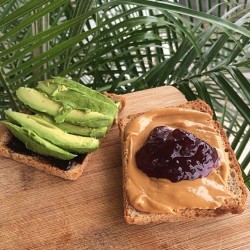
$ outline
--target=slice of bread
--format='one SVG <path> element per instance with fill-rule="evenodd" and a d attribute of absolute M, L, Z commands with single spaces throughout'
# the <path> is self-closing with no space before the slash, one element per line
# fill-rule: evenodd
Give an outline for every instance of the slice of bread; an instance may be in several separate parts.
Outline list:
<path fill-rule="evenodd" d="M 3 124 L 0 124 L 0 156 L 8 157 L 14 160 L 27 166 L 33 167 L 46 173 L 52 175 L 60 177 L 69 180 L 76 180 L 82 175 L 83 171 L 94 154 L 94 152 L 86 154 L 87 155 L 78 156 L 76 160 L 67 161 L 72 167 L 68 170 L 63 170 L 55 166 L 59 164 L 64 160 L 55 160 L 50 157 L 43 156 L 33 153 L 28 150 L 13 150 L 13 147 L 8 143 L 16 142 L 20 143 L 9 131 Z M 121 95 L 111 94 L 105 94 L 115 102 L 120 102 L 118 116 L 121 111 L 125 105 L 125 97 Z M 26 147 L 22 144 L 19 144 L 19 147 L 23 145 L 23 149 Z"/>
<path fill-rule="evenodd" d="M 168 222 L 187 221 L 197 220 L 202 218 L 215 217 L 230 213 L 235 214 L 241 213 L 244 209 L 247 196 L 247 191 L 242 176 L 241 170 L 234 153 L 220 124 L 212 119 L 212 115 L 213 113 L 210 107 L 204 102 L 200 100 L 191 101 L 178 106 L 176 107 L 204 112 L 211 116 L 211 125 L 216 130 L 216 134 L 223 140 L 224 150 L 229 160 L 229 174 L 227 180 L 227 188 L 230 193 L 233 194 L 233 197 L 227 198 L 221 206 L 215 209 L 202 209 L 196 208 L 192 209 L 188 208 L 184 208 L 175 210 L 174 213 L 154 213 L 142 212 L 133 207 L 129 200 L 126 188 L 126 184 L 128 180 L 127 170 L 128 154 L 129 151 L 126 147 L 125 128 L 135 118 L 143 114 L 144 113 L 137 114 L 133 114 L 125 118 L 119 119 L 119 126 L 121 138 L 123 165 L 123 185 L 124 207 L 124 216 L 127 223 L 132 224 L 143 224 Z"/>

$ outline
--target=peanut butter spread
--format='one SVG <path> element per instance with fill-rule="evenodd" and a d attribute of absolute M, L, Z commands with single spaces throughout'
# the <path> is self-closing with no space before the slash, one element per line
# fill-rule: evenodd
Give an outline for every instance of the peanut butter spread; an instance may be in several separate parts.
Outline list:
<path fill-rule="evenodd" d="M 216 132 L 211 122 L 211 117 L 209 114 L 182 108 L 165 108 L 147 112 L 128 123 L 125 129 L 124 138 L 127 157 L 127 178 L 125 186 L 128 198 L 133 207 L 142 212 L 161 213 L 173 213 L 178 210 L 187 208 L 192 209 L 196 208 L 203 209 L 215 209 L 221 205 L 225 199 L 231 196 L 227 189 L 226 181 L 229 173 L 228 164 L 228 160 L 223 149 L 223 142 Z M 137 168 L 136 164 L 135 155 L 145 142 L 151 130 L 158 126 L 167 126 L 170 128 L 179 128 L 185 130 L 206 142 L 211 146 L 216 148 L 220 159 L 220 164 L 218 168 L 214 170 L 206 177 L 199 178 L 194 180 L 184 180 L 174 183 L 166 179 L 151 178 Z"/>

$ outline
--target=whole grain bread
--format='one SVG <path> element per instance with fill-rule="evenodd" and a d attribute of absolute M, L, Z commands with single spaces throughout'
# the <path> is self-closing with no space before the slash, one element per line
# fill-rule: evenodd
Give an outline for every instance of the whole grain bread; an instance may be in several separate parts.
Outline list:
<path fill-rule="evenodd" d="M 60 177 L 69 180 L 76 180 L 82 175 L 83 171 L 94 154 L 94 152 L 86 154 L 86 155 L 76 161 L 69 170 L 63 170 L 55 166 L 55 164 L 47 159 L 48 157 L 35 154 L 31 155 L 17 152 L 13 150 L 8 146 L 9 142 L 13 139 L 13 135 L 9 131 L 3 124 L 0 124 L 0 156 L 7 157 L 12 159 L 17 162 L 24 164 L 24 166 L 29 166 L 35 168 L 44 172 L 48 174 Z M 105 95 L 112 99 L 115 103 L 119 102 L 120 103 L 119 107 L 118 116 L 125 105 L 125 99 L 122 95 L 110 94 L 105 93 Z"/>
<path fill-rule="evenodd" d="M 186 208 L 175 211 L 175 214 L 171 213 L 149 213 L 138 211 L 130 204 L 125 186 L 127 181 L 127 174 L 126 170 L 127 166 L 128 151 L 125 146 L 124 131 L 128 123 L 143 113 L 133 114 L 125 118 L 119 119 L 119 126 L 121 138 L 123 165 L 123 187 L 124 209 L 124 217 L 127 223 L 132 224 L 145 224 L 154 223 L 156 224 L 166 222 L 191 221 L 204 218 L 215 217 L 230 213 L 234 214 L 238 214 L 244 211 L 245 204 L 247 197 L 247 191 L 243 181 L 241 169 L 227 138 L 227 137 L 220 124 L 212 119 L 213 112 L 209 106 L 204 102 L 200 100 L 195 101 L 191 101 L 175 107 L 177 107 L 204 112 L 210 114 L 213 126 L 218 134 L 222 139 L 224 143 L 224 149 L 230 162 L 229 169 L 230 167 L 230 173 L 227 182 L 229 191 L 236 196 L 226 200 L 219 208 L 213 209 L 190 209 Z"/>

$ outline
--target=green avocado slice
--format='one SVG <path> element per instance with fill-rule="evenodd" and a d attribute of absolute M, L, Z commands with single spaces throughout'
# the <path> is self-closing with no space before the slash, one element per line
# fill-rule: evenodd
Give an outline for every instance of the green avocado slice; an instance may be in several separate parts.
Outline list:
<path fill-rule="evenodd" d="M 53 116 L 57 123 L 61 123 L 65 121 L 70 123 L 93 128 L 106 127 L 110 127 L 113 122 L 113 117 L 109 116 L 96 112 L 84 112 L 80 110 L 70 108 L 69 106 L 64 106 L 50 99 L 47 95 L 40 92 L 34 89 L 25 87 L 21 87 L 17 89 L 16 94 L 20 101 L 33 110 Z"/>
<path fill-rule="evenodd" d="M 115 108 L 116 108 L 116 106 L 114 102 L 109 98 L 101 93 L 97 91 L 87 87 L 75 81 L 71 80 L 67 78 L 56 76 L 58 77 L 53 77 L 53 79 L 44 81 L 47 82 L 54 82 L 57 84 L 63 85 L 67 87 L 69 89 L 73 90 L 82 94 L 90 96 L 94 99 L 100 100 L 106 103 L 107 103 Z"/>
<path fill-rule="evenodd" d="M 55 126 L 59 128 L 65 132 L 72 134 L 90 137 L 97 138 L 103 138 L 106 134 L 108 130 L 108 127 L 93 128 L 80 126 L 68 123 L 67 122 L 59 123 L 54 122 L 53 118 L 49 116 L 36 114 L 36 116 L 37 116 L 42 119 L 53 124 Z"/>
<path fill-rule="evenodd" d="M 91 111 L 98 112 L 103 114 L 112 116 L 114 118 L 116 117 L 118 110 L 118 106 L 113 103 L 115 105 L 110 105 L 110 103 L 105 101 L 98 96 L 97 98 L 93 93 L 90 93 L 79 92 L 78 89 L 62 85 L 53 80 L 54 81 L 39 82 L 36 89 L 43 92 L 49 96 L 53 100 L 63 105 L 69 106 L 76 109 L 87 111 Z"/>
<path fill-rule="evenodd" d="M 93 112 L 83 113 L 82 111 L 74 109 L 72 109 L 69 114 L 65 117 L 65 121 L 69 123 L 75 124 L 81 126 L 90 127 L 92 128 L 109 127 L 113 124 L 113 118 L 110 116 L 104 115 L 97 112 Z M 56 122 L 57 121 L 57 117 L 55 117 Z"/>
<path fill-rule="evenodd" d="M 62 130 L 55 126 L 53 124 L 36 116 L 7 110 L 5 112 L 6 116 L 10 119 L 10 121 L 14 122 L 28 130 L 35 132 L 38 136 L 54 144 L 61 148 L 73 153 L 87 153 L 93 151 L 99 147 L 99 140 L 95 138 L 85 137 L 70 134 L 66 133 Z"/>
<path fill-rule="evenodd" d="M 64 160 L 69 160 L 75 158 L 77 155 L 71 153 L 64 150 L 45 140 L 40 137 L 35 133 L 34 132 L 6 121 L 3 121 L 3 122 L 15 137 L 16 137 L 25 144 L 26 148 L 32 150 L 32 151 L 45 156 L 50 156 Z"/>

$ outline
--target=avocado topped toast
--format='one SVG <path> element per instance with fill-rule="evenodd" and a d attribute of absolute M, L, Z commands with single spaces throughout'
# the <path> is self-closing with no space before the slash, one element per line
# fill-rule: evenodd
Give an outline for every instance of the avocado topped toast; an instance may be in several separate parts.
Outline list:
<path fill-rule="evenodd" d="M 28 108 L 28 112 L 24 113 L 7 110 L 5 112 L 7 120 L 3 121 L 4 126 L 0 126 L 0 155 L 11 158 L 26 165 L 34 167 L 47 173 L 67 179 L 74 180 L 78 178 L 82 173 L 93 151 L 97 150 L 99 146 L 99 140 L 105 136 L 111 127 L 117 120 L 118 115 L 125 104 L 125 100 L 122 96 L 111 94 L 104 95 L 96 91 L 86 87 L 74 81 L 60 77 L 55 78 L 41 82 L 34 88 L 20 87 L 16 92 L 18 99 Z"/>

